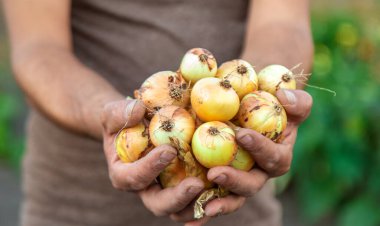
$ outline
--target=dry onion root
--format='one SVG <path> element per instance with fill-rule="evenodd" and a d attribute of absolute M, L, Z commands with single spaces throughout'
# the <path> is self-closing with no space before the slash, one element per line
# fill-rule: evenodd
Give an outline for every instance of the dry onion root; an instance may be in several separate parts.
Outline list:
<path fill-rule="evenodd" d="M 198 81 L 194 86 L 191 92 L 191 104 L 198 117 L 203 121 L 207 122 L 212 121 L 227 121 L 231 119 L 235 116 L 239 109 L 239 98 L 235 91 L 232 88 L 232 86 L 228 80 L 224 80 L 216 78 L 205 78 Z"/>
<path fill-rule="evenodd" d="M 229 61 L 222 64 L 218 69 L 216 77 L 223 79 L 229 80 L 233 88 L 241 99 L 247 94 L 258 89 L 258 78 L 256 73 L 252 65 L 245 61 L 240 59 Z"/>
<path fill-rule="evenodd" d="M 212 188 L 205 191 L 198 197 L 194 205 L 194 217 L 195 219 L 199 219 L 203 218 L 205 213 L 204 210 L 203 206 L 204 206 L 209 202 L 213 200 L 213 199 L 220 198 L 227 196 L 229 193 L 229 191 L 219 186 L 217 187 L 219 188 Z"/>
<path fill-rule="evenodd" d="M 181 63 L 179 71 L 186 80 L 192 84 L 196 83 L 199 80 L 206 77 L 214 77 L 217 72 L 217 63 L 214 57 L 211 52 L 206 49 L 200 48 L 195 48 L 188 51 L 184 56 Z"/>
<path fill-rule="evenodd" d="M 303 74 L 303 70 L 298 74 L 293 74 L 293 70 L 299 67 L 302 64 L 299 64 L 290 69 L 287 68 L 281 65 L 277 65 L 273 64 L 275 65 L 270 65 L 261 70 L 258 75 L 259 83 L 259 89 L 270 93 L 276 96 L 276 91 L 280 89 L 296 89 L 297 82 L 306 86 L 324 91 L 329 92 L 336 96 L 336 92 L 332 90 L 322 87 L 307 84 L 308 76 L 311 74 Z"/>
<path fill-rule="evenodd" d="M 178 73 L 170 71 L 162 71 L 154 74 L 144 81 L 144 82 L 139 90 L 135 92 L 135 98 L 142 100 L 151 115 L 162 107 L 171 105 L 178 106 L 184 108 L 189 104 L 190 100 L 190 93 L 189 84 Z"/>
<path fill-rule="evenodd" d="M 126 163 L 134 162 L 144 155 L 144 154 L 150 147 L 149 143 L 149 139 L 147 129 L 143 123 L 139 123 L 139 124 L 135 126 L 130 128 L 126 128 L 120 131 L 117 136 L 115 141 L 116 149 L 118 155 L 121 160 Z"/>
<path fill-rule="evenodd" d="M 263 91 L 256 91 L 247 95 L 243 98 L 241 102 L 241 106 L 238 115 L 238 119 L 242 127 L 252 129 L 260 133 L 276 142 L 278 141 L 286 127 L 287 123 L 287 118 L 286 113 L 284 109 L 275 96 L 267 92 Z"/>

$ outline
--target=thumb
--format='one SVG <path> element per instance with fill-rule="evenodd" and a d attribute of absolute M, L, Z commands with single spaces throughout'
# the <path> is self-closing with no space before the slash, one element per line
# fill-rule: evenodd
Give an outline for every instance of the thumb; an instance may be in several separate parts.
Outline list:
<path fill-rule="evenodd" d="M 119 100 L 121 101 L 116 101 L 106 104 L 103 110 L 102 117 L 102 123 L 104 128 L 106 132 L 111 134 L 117 132 L 124 127 L 130 127 L 135 125 L 142 121 L 144 117 L 145 113 L 145 108 L 142 102 L 138 100 Z"/>
<path fill-rule="evenodd" d="M 285 109 L 288 117 L 288 120 L 296 124 L 300 124 L 302 122 L 309 116 L 313 102 L 311 95 L 305 91 L 301 90 L 295 90 L 281 89 L 277 91 L 276 95 L 281 103 Z"/>

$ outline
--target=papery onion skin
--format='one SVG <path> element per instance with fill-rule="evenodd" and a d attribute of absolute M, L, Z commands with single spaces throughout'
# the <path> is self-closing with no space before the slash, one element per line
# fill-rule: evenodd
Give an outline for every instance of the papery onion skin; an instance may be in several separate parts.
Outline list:
<path fill-rule="evenodd" d="M 236 169 L 238 169 L 244 171 L 248 171 L 253 168 L 254 162 L 254 161 L 252 157 L 249 152 L 248 152 L 239 146 L 238 145 L 238 150 L 234 160 L 232 161 L 231 166 Z"/>
<path fill-rule="evenodd" d="M 170 138 L 171 143 L 170 143 L 173 147 L 177 149 L 178 155 L 170 164 L 170 165 L 161 172 L 160 177 L 161 185 L 165 188 L 174 186 L 178 185 L 181 181 L 187 177 L 195 177 L 203 181 L 205 189 L 211 188 L 214 184 L 207 179 L 207 169 L 205 168 L 196 161 L 192 153 L 190 145 L 188 143 L 184 142 L 177 138 Z"/>
<path fill-rule="evenodd" d="M 233 90 L 231 85 L 225 87 L 221 85 L 224 81 L 220 79 L 216 78 L 205 78 L 198 81 L 194 86 L 191 92 L 191 103 L 192 107 L 200 119 L 205 122 L 214 121 L 227 121 L 231 119 L 235 116 L 239 109 L 239 105 L 240 101 L 238 96 L 234 90 Z"/>
<path fill-rule="evenodd" d="M 191 143 L 191 139 L 195 129 L 195 123 L 189 112 L 184 109 L 177 106 L 167 106 L 160 109 L 153 117 L 150 123 L 149 128 L 149 133 L 151 141 L 156 147 L 163 144 L 170 144 L 171 142 L 170 138 L 173 137 L 177 138 L 187 143 Z"/>
<path fill-rule="evenodd" d="M 247 95 L 242 99 L 241 104 L 239 111 L 238 116 L 239 121 L 242 127 L 252 129 L 260 133 L 274 141 L 277 142 L 286 128 L 287 122 L 287 118 L 286 113 L 284 109 L 279 102 L 276 97 L 269 93 L 264 91 L 256 91 Z"/>
<path fill-rule="evenodd" d="M 281 65 L 273 64 L 275 65 L 270 65 L 264 68 L 258 73 L 259 89 L 270 93 L 274 95 L 276 95 L 276 91 L 280 89 L 292 89 L 292 90 L 296 89 L 296 82 L 295 77 L 292 71 L 291 71 L 287 68 Z"/>
<path fill-rule="evenodd" d="M 226 79 L 230 81 L 233 88 L 241 99 L 247 94 L 258 89 L 258 77 L 252 65 L 246 61 L 239 59 L 235 59 L 237 60 L 228 61 L 222 64 L 218 69 L 216 77 L 223 79 Z"/>
<path fill-rule="evenodd" d="M 160 182 L 163 188 L 173 187 L 178 185 L 180 182 L 186 178 L 186 174 L 184 162 L 180 161 L 178 157 L 175 157 L 169 165 L 161 172 L 159 176 Z"/>
<path fill-rule="evenodd" d="M 184 78 L 192 84 L 196 83 L 199 80 L 206 77 L 214 77 L 217 72 L 217 63 L 215 58 L 209 50 L 201 48 L 193 48 L 186 53 L 183 58 L 180 67 L 180 72 Z"/>
<path fill-rule="evenodd" d="M 123 162 L 128 163 L 133 162 L 137 160 L 142 156 L 144 152 L 149 146 L 149 139 L 147 131 L 145 126 L 143 123 L 139 123 L 139 124 L 133 127 L 123 129 L 117 136 L 115 142 L 116 146 L 116 150 L 119 157 Z"/>
<path fill-rule="evenodd" d="M 198 127 L 194 134 L 192 141 L 192 146 L 193 154 L 200 164 L 207 168 L 211 168 L 217 166 L 226 166 L 230 165 L 233 160 L 237 151 L 237 145 L 235 139 L 235 134 L 233 130 L 225 124 L 217 121 L 205 123 Z"/>
<path fill-rule="evenodd" d="M 185 108 L 189 105 L 190 99 L 190 93 L 189 84 L 178 73 L 170 71 L 162 71 L 156 73 L 152 75 L 144 81 L 141 87 L 138 91 L 135 91 L 135 97 L 143 101 L 144 105 L 146 106 L 149 111 L 156 111 L 165 106 L 173 105 Z"/>
<path fill-rule="evenodd" d="M 204 123 L 196 114 L 196 113 L 192 107 L 191 106 L 188 110 L 188 111 L 193 118 L 195 122 L 195 128 L 197 128 Z"/>

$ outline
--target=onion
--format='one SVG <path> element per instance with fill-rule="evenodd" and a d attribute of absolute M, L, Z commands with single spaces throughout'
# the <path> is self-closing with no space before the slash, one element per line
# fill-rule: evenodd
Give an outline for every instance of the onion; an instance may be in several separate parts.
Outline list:
<path fill-rule="evenodd" d="M 237 150 L 237 145 L 235 141 L 235 134 L 233 130 L 225 124 L 217 121 L 209 122 L 203 124 L 196 130 L 192 139 L 192 145 L 193 153 L 198 162 L 207 168 L 218 166 L 227 166 L 231 164 L 235 157 Z"/>
<path fill-rule="evenodd" d="M 245 171 L 249 171 L 253 166 L 254 165 L 254 161 L 251 155 L 245 150 L 239 146 L 238 145 L 238 150 L 234 160 L 232 161 L 231 165 L 233 168 Z"/>
<path fill-rule="evenodd" d="M 184 109 L 177 106 L 167 106 L 160 109 L 153 117 L 150 123 L 149 128 L 149 133 L 152 143 L 157 146 L 164 144 L 170 144 L 172 138 L 176 138 L 189 144 L 195 129 L 195 123 L 189 112 Z"/>
<path fill-rule="evenodd" d="M 149 146 L 149 139 L 147 130 L 143 123 L 141 123 L 133 127 L 124 129 L 117 135 L 115 142 L 117 154 L 122 161 L 128 163 L 133 162 L 139 159 L 143 154 L 143 152 L 147 150 Z"/>
<path fill-rule="evenodd" d="M 190 94 L 189 86 L 183 78 L 178 74 L 174 72 L 170 71 L 162 71 L 154 74 L 144 81 L 141 87 L 135 94 L 136 98 L 142 100 L 143 102 L 150 112 L 154 112 L 165 106 L 173 105 L 185 108 L 189 104 Z"/>
<path fill-rule="evenodd" d="M 191 104 L 198 117 L 203 121 L 207 122 L 210 121 L 227 121 L 231 119 L 235 116 L 239 109 L 239 97 L 233 89 L 229 81 L 216 78 L 205 78 L 198 81 L 194 86 L 191 93 Z"/>
<path fill-rule="evenodd" d="M 270 93 L 274 95 L 276 95 L 276 91 L 280 89 L 296 89 L 296 81 L 295 76 L 292 71 L 285 67 L 281 65 L 269 65 L 260 71 L 258 75 L 259 87 L 260 90 L 263 90 Z"/>
<path fill-rule="evenodd" d="M 260 133 L 276 142 L 281 136 L 286 127 L 287 122 L 287 118 L 286 113 L 284 109 L 275 96 L 267 92 L 263 91 L 256 91 L 247 95 L 242 99 L 241 104 L 238 115 L 238 119 L 242 127 L 252 129 Z"/>
<path fill-rule="evenodd" d="M 187 81 L 191 82 L 192 85 L 202 78 L 209 77 L 215 77 L 217 70 L 217 63 L 214 57 L 211 52 L 205 49 L 201 48 L 193 48 L 186 53 L 183 58 L 180 67 L 180 72 Z"/>
<path fill-rule="evenodd" d="M 218 69 L 216 77 L 229 80 L 233 88 L 241 99 L 247 94 L 258 89 L 258 78 L 256 73 L 252 65 L 245 61 L 240 59 L 224 62 Z"/>

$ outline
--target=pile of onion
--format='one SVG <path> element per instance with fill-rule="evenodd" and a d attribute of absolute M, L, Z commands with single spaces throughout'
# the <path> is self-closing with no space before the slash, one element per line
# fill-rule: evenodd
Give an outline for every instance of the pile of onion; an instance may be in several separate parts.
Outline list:
<path fill-rule="evenodd" d="M 252 65 L 246 61 L 239 59 L 232 60 L 224 63 L 218 68 L 214 55 L 208 50 L 201 48 L 195 48 L 188 51 L 183 57 L 177 72 L 169 71 L 161 71 L 150 76 L 135 93 L 135 97 L 143 102 L 149 113 L 146 117 L 150 121 L 148 125 L 141 123 L 131 128 L 126 128 L 120 131 L 115 140 L 116 150 L 120 159 L 128 164 L 141 158 L 153 148 L 168 143 L 177 149 L 178 155 L 160 174 L 159 181 L 163 188 L 175 186 L 187 177 L 197 177 L 204 181 L 207 190 L 199 196 L 195 203 L 194 210 L 196 219 L 204 215 L 203 207 L 209 200 L 227 195 L 228 191 L 214 184 L 207 180 L 207 172 L 209 168 L 220 166 L 229 166 L 239 170 L 247 171 L 251 170 L 255 162 L 249 152 L 238 145 L 235 136 L 238 126 L 254 130 L 278 143 L 287 124 L 287 118 L 285 110 L 275 96 L 276 91 L 281 88 L 292 89 L 296 88 L 295 76 L 292 71 L 281 65 L 270 65 L 262 70 L 257 75 Z"/>

